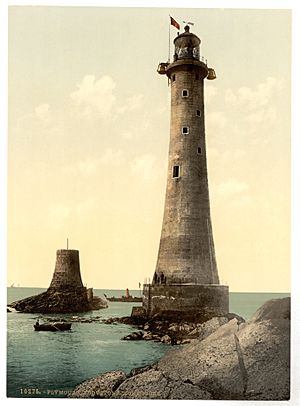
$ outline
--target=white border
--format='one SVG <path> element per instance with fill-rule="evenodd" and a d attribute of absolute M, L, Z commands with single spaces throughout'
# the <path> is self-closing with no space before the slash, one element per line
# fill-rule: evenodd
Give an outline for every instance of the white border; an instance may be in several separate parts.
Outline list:
<path fill-rule="evenodd" d="M 257 406 L 264 405 L 270 406 L 287 405 L 300 405 L 300 382 L 299 375 L 300 367 L 298 367 L 300 359 L 299 353 L 300 323 L 299 316 L 300 312 L 299 291 L 299 254 L 300 248 L 299 239 L 299 209 L 300 205 L 299 192 L 300 185 L 299 178 L 300 146 L 299 133 L 299 74 L 300 70 L 299 63 L 300 37 L 299 26 L 300 22 L 299 1 L 267 0 L 217 0 L 213 1 L 200 0 L 196 2 L 191 0 L 180 1 L 176 0 L 128 1 L 105 0 L 65 1 L 59 0 L 45 1 L 17 1 L 1 0 L 0 5 L 0 45 L 1 49 L 0 78 L 1 99 L 0 120 L 1 129 L 0 134 L 0 214 L 0 244 L 2 301 L 1 312 L 2 331 L 1 342 L 1 357 L 2 365 L 0 378 L 2 383 L 0 395 L 0 399 L 8 403 L 22 402 L 22 404 L 30 404 L 53 401 L 54 399 L 7 399 L 5 394 L 6 390 L 6 332 L 4 327 L 6 323 L 6 275 L 7 264 L 6 251 L 6 213 L 7 207 L 6 203 L 7 155 L 7 141 L 6 137 L 7 131 L 7 6 L 18 5 L 81 6 L 122 7 L 209 8 L 270 9 L 291 9 L 293 14 L 292 19 L 292 105 L 292 248 L 292 369 L 292 386 L 293 390 L 291 400 L 287 402 L 278 401 L 274 402 L 222 401 L 196 401 L 202 404 L 206 403 L 210 406 L 215 406 L 232 404 L 242 406 L 249 404 Z M 135 400 L 122 400 L 122 404 L 131 405 L 141 401 Z M 66 399 L 55 399 L 56 402 L 66 402 Z M 108 402 L 112 404 L 111 400 L 101 400 L 102 404 Z M 164 401 L 154 401 L 158 404 Z"/>

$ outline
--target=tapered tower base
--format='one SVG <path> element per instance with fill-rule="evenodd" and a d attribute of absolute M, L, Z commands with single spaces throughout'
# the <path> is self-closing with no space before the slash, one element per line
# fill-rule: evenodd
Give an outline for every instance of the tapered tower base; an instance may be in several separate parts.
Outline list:
<path fill-rule="evenodd" d="M 144 285 L 143 294 L 144 294 L 143 305 L 146 315 L 150 318 L 154 316 L 161 318 L 187 320 L 196 320 L 200 322 L 207 320 L 213 317 L 218 317 L 227 315 L 229 311 L 229 293 L 228 286 L 220 285 L 211 285 L 181 284 L 163 285 L 148 284 Z"/>
<path fill-rule="evenodd" d="M 73 291 L 77 290 L 80 291 L 85 290 L 81 277 L 79 255 L 79 251 L 72 249 L 59 249 L 56 253 L 56 259 L 55 268 L 51 283 L 49 287 L 50 289 L 54 289 L 57 291 Z"/>

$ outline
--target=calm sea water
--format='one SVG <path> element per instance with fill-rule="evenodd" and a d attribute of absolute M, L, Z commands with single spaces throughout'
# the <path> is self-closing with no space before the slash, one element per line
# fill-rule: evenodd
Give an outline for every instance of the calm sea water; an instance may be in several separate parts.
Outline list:
<path fill-rule="evenodd" d="M 135 329 L 126 325 L 109 325 L 98 323 L 72 323 L 72 331 L 54 333 L 50 332 L 34 332 L 33 325 L 39 315 L 13 312 L 7 314 L 7 397 L 66 397 L 66 393 L 71 390 L 79 383 L 98 374 L 108 371 L 118 369 L 128 372 L 133 368 L 157 361 L 171 347 L 160 343 L 137 341 L 125 341 L 119 340 Z M 230 293 L 230 311 L 239 314 L 246 319 L 250 318 L 259 306 L 269 299 L 289 296 L 289 293 Z M 130 315 L 133 303 L 109 303 L 109 308 L 80 314 L 80 316 L 89 317 L 100 316 L 104 319 L 111 317 Z M 7 303 L 39 293 L 45 290 L 37 288 L 7 288 Z M 110 296 L 120 296 L 125 293 L 120 290 L 102 290 L 94 289 L 94 294 L 103 297 L 104 293 Z M 138 296 L 140 291 L 131 291 L 131 294 Z M 73 316 L 60 315 L 65 318 Z"/>

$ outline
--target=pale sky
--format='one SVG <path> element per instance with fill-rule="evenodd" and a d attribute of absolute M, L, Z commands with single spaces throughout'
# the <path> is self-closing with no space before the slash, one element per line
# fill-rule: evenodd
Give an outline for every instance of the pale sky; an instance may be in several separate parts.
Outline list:
<path fill-rule="evenodd" d="M 205 81 L 206 129 L 210 194 L 214 238 L 220 279 L 229 285 L 231 291 L 290 291 L 290 119 L 291 13 L 287 10 L 187 9 L 159 8 L 137 9 L 82 7 L 18 7 L 10 7 L 9 19 L 8 249 L 8 282 L 27 286 L 48 287 L 54 270 L 56 249 L 66 248 L 66 237 L 70 239 L 70 247 L 80 250 L 81 272 L 84 283 L 95 288 L 135 288 L 154 272 L 161 229 L 165 190 L 169 135 L 169 90 L 166 77 L 156 74 L 157 64 L 168 59 L 168 35 L 169 13 L 181 24 L 183 20 L 194 22 L 193 32 L 201 38 L 201 53 L 216 71 L 217 81 Z M 171 39 L 176 36 L 178 30 L 171 26 Z"/>

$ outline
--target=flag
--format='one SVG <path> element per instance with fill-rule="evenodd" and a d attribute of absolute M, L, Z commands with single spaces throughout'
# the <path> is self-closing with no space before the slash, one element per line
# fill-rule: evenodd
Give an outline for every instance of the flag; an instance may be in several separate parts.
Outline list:
<path fill-rule="evenodd" d="M 170 15 L 170 21 L 171 25 L 175 26 L 179 31 L 180 27 L 179 23 L 177 23 L 175 19 L 173 19 Z"/>

